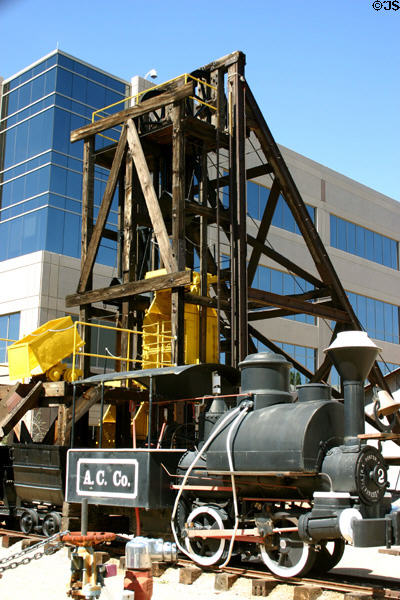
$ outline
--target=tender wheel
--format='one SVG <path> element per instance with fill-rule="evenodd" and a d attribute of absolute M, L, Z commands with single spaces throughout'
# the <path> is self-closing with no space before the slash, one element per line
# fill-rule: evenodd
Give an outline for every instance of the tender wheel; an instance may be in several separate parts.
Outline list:
<path fill-rule="evenodd" d="M 227 557 L 228 540 L 223 539 L 203 538 L 193 538 L 185 537 L 185 544 L 186 548 L 195 562 L 203 566 L 210 566 L 223 561 Z M 187 518 L 187 529 L 225 529 L 225 524 L 227 520 L 227 516 L 223 510 L 207 506 L 195 508 Z"/>
<path fill-rule="evenodd" d="M 285 578 L 301 576 L 309 572 L 313 566 L 315 559 L 315 549 L 300 539 L 297 532 L 282 532 L 270 537 L 269 543 L 260 546 L 261 556 L 265 564 L 272 573 L 280 577 Z M 285 528 L 297 526 L 297 520 L 288 515 L 276 516 L 274 519 L 274 528 Z"/>
<path fill-rule="evenodd" d="M 38 515 L 36 511 L 32 509 L 26 508 L 20 517 L 20 528 L 23 533 L 28 534 L 32 533 L 38 525 Z"/>
<path fill-rule="evenodd" d="M 43 521 L 42 527 L 43 533 L 45 536 L 49 537 L 60 531 L 61 525 L 61 518 L 59 514 L 55 512 L 49 512 L 45 517 Z"/>
<path fill-rule="evenodd" d="M 337 539 L 332 541 L 321 542 L 319 548 L 316 548 L 316 552 L 315 563 L 313 567 L 313 571 L 321 573 L 325 573 L 333 568 L 338 564 L 342 557 L 345 549 L 345 541 L 341 539 Z"/>

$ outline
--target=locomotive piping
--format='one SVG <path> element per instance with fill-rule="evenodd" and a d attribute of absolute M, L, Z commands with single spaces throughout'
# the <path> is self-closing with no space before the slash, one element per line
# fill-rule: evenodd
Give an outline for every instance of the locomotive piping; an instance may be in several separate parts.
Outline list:
<path fill-rule="evenodd" d="M 233 499 L 235 518 L 235 522 L 233 534 L 231 538 L 228 555 L 221 567 L 225 567 L 229 562 L 231 558 L 234 544 L 239 523 L 239 514 L 237 500 L 237 495 L 234 471 L 234 467 L 232 458 L 231 443 L 232 434 L 237 424 L 237 430 L 239 427 L 241 422 L 251 407 L 249 402 L 242 404 L 243 410 L 236 418 L 230 427 L 227 437 L 226 444 L 226 448 L 230 472 L 232 487 Z"/>
<path fill-rule="evenodd" d="M 205 443 L 190 465 L 183 479 L 176 497 L 171 517 L 171 528 L 176 544 L 180 551 L 187 555 L 189 558 L 194 559 L 180 544 L 176 531 L 174 523 L 178 506 L 179 500 L 183 492 L 183 489 L 189 477 L 191 472 L 199 460 L 217 435 L 229 419 L 233 417 L 243 409 L 244 407 L 238 406 L 226 415 L 219 424 Z"/>

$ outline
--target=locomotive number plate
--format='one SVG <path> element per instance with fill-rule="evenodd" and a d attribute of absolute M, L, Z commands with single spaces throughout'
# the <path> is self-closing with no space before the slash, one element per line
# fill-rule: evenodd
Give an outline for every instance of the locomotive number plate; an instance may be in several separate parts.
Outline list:
<path fill-rule="evenodd" d="M 90 496 L 112 498 L 124 498 L 133 500 L 137 497 L 138 479 L 138 461 L 134 459 L 106 458 L 82 458 L 77 461 L 76 486 L 76 495 L 83 497 Z"/>

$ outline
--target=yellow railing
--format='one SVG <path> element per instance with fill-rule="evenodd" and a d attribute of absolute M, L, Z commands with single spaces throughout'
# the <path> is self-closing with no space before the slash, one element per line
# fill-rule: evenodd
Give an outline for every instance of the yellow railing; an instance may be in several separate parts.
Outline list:
<path fill-rule="evenodd" d="M 159 321 L 143 326 L 143 364 L 144 368 L 152 368 L 153 366 L 162 365 L 168 357 L 172 355 L 172 348 L 171 321 Z"/>
<path fill-rule="evenodd" d="M 132 363 L 139 364 L 143 367 L 144 361 L 146 364 L 146 368 L 158 368 L 166 366 L 173 366 L 173 362 L 165 360 L 163 351 L 157 354 L 156 360 L 149 361 L 142 359 L 136 359 L 130 358 L 133 336 L 143 336 L 145 332 L 105 325 L 90 323 L 79 321 L 74 321 L 74 348 L 76 348 L 76 341 L 78 334 L 78 326 L 80 329 L 80 334 L 83 339 L 83 331 L 84 327 L 89 327 L 99 329 L 112 331 L 118 334 L 128 334 L 127 341 L 126 356 L 117 356 L 110 354 L 101 354 L 89 352 L 80 349 L 74 350 L 72 357 L 72 381 L 78 379 L 76 360 L 77 356 L 84 356 L 94 358 L 99 358 L 111 361 L 125 362 L 128 366 Z M 173 336 L 165 334 L 162 330 L 155 333 L 155 343 L 161 348 L 165 348 L 169 345 L 170 350 L 169 355 L 171 359 L 171 352 Z"/>
<path fill-rule="evenodd" d="M 187 73 L 186 73 L 179 76 L 152 87 L 113 103 L 95 111 L 92 114 L 92 123 L 94 122 L 96 117 L 104 113 L 109 109 L 121 104 L 125 103 L 133 99 L 135 100 L 135 104 L 138 104 L 140 97 L 149 92 L 163 87 L 178 80 L 183 79 L 184 85 L 190 80 L 192 80 L 216 91 L 216 87 L 206 82 Z M 191 99 L 213 110 L 217 110 L 217 107 L 204 101 L 196 96 L 190 96 Z M 103 134 L 98 134 L 114 143 L 118 141 Z M 108 116 L 107 114 L 102 116 Z"/>

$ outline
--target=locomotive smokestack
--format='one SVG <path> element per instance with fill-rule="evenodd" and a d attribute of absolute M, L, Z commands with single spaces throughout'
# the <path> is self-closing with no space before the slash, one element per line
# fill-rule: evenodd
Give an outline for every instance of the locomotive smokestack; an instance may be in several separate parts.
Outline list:
<path fill-rule="evenodd" d="M 355 331 L 348 331 L 339 333 L 333 343 L 325 350 L 330 356 L 343 381 L 344 393 L 344 437 L 345 445 L 355 445 L 358 441 L 357 435 L 365 432 L 364 395 L 364 381 L 369 373 L 378 354 L 381 349 L 377 347 L 365 332 Z"/>

